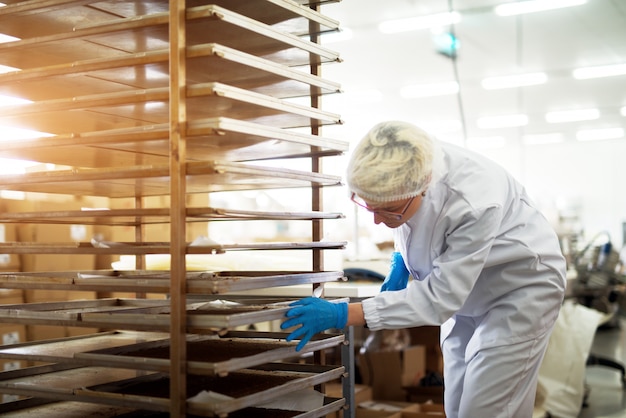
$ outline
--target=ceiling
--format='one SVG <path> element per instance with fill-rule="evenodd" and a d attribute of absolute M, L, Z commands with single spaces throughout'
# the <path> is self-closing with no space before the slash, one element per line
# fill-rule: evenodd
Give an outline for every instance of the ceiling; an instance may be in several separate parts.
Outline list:
<path fill-rule="evenodd" d="M 321 12 L 338 20 L 345 32 L 352 33 L 348 40 L 322 40 L 327 47 L 340 52 L 343 62 L 323 67 L 323 76 L 342 83 L 344 94 L 326 98 L 325 107 L 342 115 L 345 124 L 339 129 L 360 137 L 376 121 L 388 119 L 403 119 L 419 124 L 436 134 L 442 139 L 465 144 L 489 144 L 492 137 L 497 137 L 506 144 L 521 143 L 530 135 L 560 133 L 565 143 L 577 140 L 576 133 L 582 129 L 611 128 L 626 128 L 626 117 L 622 113 L 626 104 L 626 75 L 580 80 L 573 79 L 572 70 L 579 67 L 626 64 L 626 0 L 588 0 L 584 5 L 514 16 L 499 16 L 494 13 L 494 5 L 510 2 L 501 0 L 344 0 L 338 3 L 324 5 Z M 388 34 L 379 32 L 378 23 L 385 21 L 452 11 L 460 12 L 462 18 L 458 23 L 442 28 L 456 35 L 459 45 L 456 60 L 437 52 L 432 31 L 427 29 Z M 490 90 L 481 87 L 482 78 L 543 71 L 547 76 L 547 83 L 527 87 Z M 403 98 L 399 91 L 406 85 L 439 83 L 458 80 L 459 93 L 435 97 Z M 546 112 L 598 108 L 600 116 L 594 120 L 560 123 L 547 123 L 545 118 Z M 476 124 L 479 118 L 510 114 L 526 114 L 528 123 L 514 128 L 482 129 Z"/>

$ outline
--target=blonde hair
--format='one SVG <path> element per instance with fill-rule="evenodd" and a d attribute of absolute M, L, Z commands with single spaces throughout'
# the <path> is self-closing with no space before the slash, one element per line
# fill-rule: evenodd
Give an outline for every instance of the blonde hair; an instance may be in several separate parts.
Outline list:
<path fill-rule="evenodd" d="M 347 183 L 352 192 L 366 200 L 374 202 L 390 202 L 410 198 L 418 195 L 426 189 L 432 172 L 434 148 L 433 140 L 425 131 L 409 123 L 398 121 L 387 121 L 375 125 L 358 144 L 351 155 L 347 171 Z"/>

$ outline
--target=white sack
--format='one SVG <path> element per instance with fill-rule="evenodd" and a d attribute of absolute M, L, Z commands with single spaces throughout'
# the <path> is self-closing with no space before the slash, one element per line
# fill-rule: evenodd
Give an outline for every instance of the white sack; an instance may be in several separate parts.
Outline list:
<path fill-rule="evenodd" d="M 605 314 L 568 300 L 563 305 L 551 336 L 547 350 L 539 372 L 539 380 L 536 403 L 536 408 L 549 412 L 553 418 L 570 418 L 579 416 L 583 401 L 584 393 L 585 369 L 587 360 L 597 327 L 606 319 Z"/>

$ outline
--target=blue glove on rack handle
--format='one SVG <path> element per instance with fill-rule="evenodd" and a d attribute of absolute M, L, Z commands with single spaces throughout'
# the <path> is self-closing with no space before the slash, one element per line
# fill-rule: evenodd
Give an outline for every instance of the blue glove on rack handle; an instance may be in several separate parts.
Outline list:
<path fill-rule="evenodd" d="M 410 273 L 407 269 L 401 254 L 400 252 L 392 252 L 390 271 L 382 284 L 381 291 L 394 291 L 403 289 L 407 286 Z"/>
<path fill-rule="evenodd" d="M 287 329 L 299 325 L 301 326 L 290 333 L 286 340 L 289 341 L 300 338 L 296 351 L 300 351 L 309 340 L 316 334 L 331 328 L 343 329 L 346 326 L 348 314 L 348 305 L 346 302 L 338 303 L 332 303 L 326 300 L 315 297 L 308 297 L 289 304 L 293 307 L 285 313 L 287 319 L 281 325 L 281 329 Z"/>

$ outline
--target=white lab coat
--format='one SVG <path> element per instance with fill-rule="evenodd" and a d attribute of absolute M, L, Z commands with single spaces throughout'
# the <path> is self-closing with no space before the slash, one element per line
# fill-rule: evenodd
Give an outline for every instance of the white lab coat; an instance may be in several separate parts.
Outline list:
<path fill-rule="evenodd" d="M 394 230 L 395 243 L 414 279 L 405 290 L 383 293 L 362 302 L 367 326 L 372 330 L 433 325 L 441 325 L 441 341 L 445 339 L 455 324 L 455 314 L 477 319 L 478 326 L 467 345 L 466 360 L 482 349 L 528 341 L 544 334 L 551 329 L 557 317 L 564 295 L 566 267 L 556 234 L 544 216 L 534 207 L 522 186 L 502 168 L 485 157 L 446 143 L 438 143 L 433 178 L 419 210 L 404 224 Z"/>

